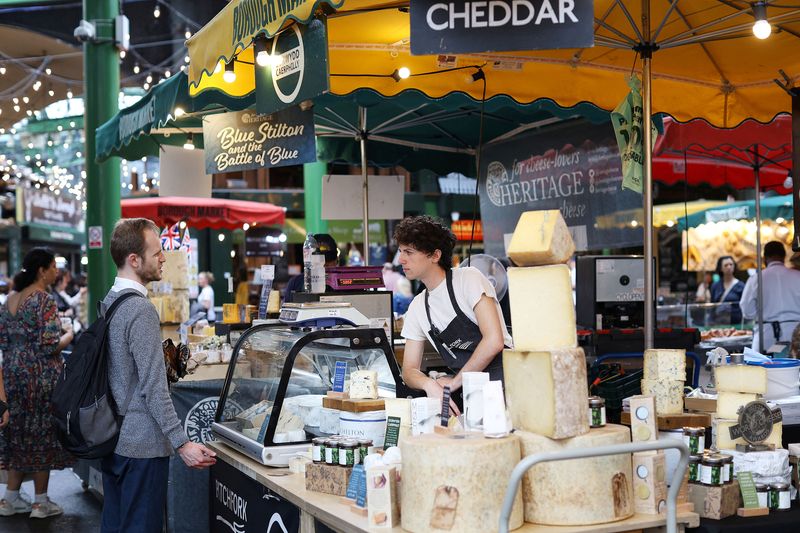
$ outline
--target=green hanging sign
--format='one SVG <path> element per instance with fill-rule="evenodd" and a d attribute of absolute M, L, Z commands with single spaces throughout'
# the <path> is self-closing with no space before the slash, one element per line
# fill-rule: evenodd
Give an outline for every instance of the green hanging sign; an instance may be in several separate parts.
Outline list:
<path fill-rule="evenodd" d="M 643 189 L 644 169 L 643 126 L 643 99 L 641 93 L 641 81 L 635 76 L 630 76 L 627 81 L 631 90 L 624 100 L 612 111 L 611 117 L 622 163 L 623 180 L 622 187 L 641 193 Z M 657 134 L 655 126 L 651 123 L 652 141 L 651 149 L 655 145 Z"/>

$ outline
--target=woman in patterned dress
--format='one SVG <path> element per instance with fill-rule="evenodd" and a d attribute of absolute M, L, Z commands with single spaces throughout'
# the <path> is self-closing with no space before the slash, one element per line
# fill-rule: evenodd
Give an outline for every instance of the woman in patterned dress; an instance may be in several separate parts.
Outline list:
<path fill-rule="evenodd" d="M 14 277 L 14 289 L 4 306 L 0 307 L 0 348 L 3 354 L 3 379 L 9 406 L 10 420 L 0 440 L 0 468 L 8 470 L 8 486 L 4 497 L 0 502 L 0 517 L 30 512 L 30 518 L 43 518 L 60 514 L 64 511 L 47 497 L 50 470 L 68 467 L 75 461 L 59 444 L 51 417 L 51 394 L 63 366 L 60 351 L 71 342 L 73 336 L 71 331 L 62 334 L 56 306 L 47 289 L 54 282 L 57 272 L 54 255 L 48 249 L 34 248 L 25 256 L 22 270 Z M 33 506 L 20 495 L 21 482 L 26 474 L 30 474 L 34 480 L 35 496 Z"/>

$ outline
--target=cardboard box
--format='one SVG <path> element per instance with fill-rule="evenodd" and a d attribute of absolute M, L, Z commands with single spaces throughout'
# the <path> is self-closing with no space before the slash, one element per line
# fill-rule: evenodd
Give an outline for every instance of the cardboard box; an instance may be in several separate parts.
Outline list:
<path fill-rule="evenodd" d="M 657 440 L 658 436 L 657 421 L 654 398 L 651 396 L 638 395 L 630 397 L 630 411 L 632 442 L 647 442 Z"/>
<path fill-rule="evenodd" d="M 716 412 L 716 399 L 695 398 L 685 397 L 684 402 L 685 409 L 688 411 L 692 411 L 703 412 L 712 414 Z"/>
<path fill-rule="evenodd" d="M 315 463 L 310 463 L 306 465 L 305 480 L 306 491 L 307 490 L 342 496 L 346 495 L 347 487 L 353 468 L 336 465 L 332 465 Z"/>
<path fill-rule="evenodd" d="M 369 528 L 390 529 L 400 524 L 399 492 L 396 481 L 397 475 L 395 467 L 380 466 L 371 468 L 367 471 L 367 499 Z"/>
<path fill-rule="evenodd" d="M 633 484 L 634 506 L 636 513 L 645 514 L 659 514 L 666 511 L 667 486 L 666 481 L 666 457 L 662 450 L 655 453 L 633 453 Z"/>
<path fill-rule="evenodd" d="M 719 520 L 736 514 L 738 508 L 743 505 L 738 483 L 735 479 L 733 482 L 720 486 L 709 486 L 693 483 L 689 484 L 689 501 L 694 504 L 695 512 L 699 514 L 701 518 L 707 518 Z"/>

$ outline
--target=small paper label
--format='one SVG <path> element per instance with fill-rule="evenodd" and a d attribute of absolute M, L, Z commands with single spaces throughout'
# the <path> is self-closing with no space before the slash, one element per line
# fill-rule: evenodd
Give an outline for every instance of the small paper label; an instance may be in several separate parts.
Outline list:
<path fill-rule="evenodd" d="M 443 389 L 442 405 L 441 410 L 441 426 L 448 427 L 449 420 L 450 416 L 450 396 L 451 394 L 449 386 L 445 386 Z"/>
<path fill-rule="evenodd" d="M 738 477 L 739 485 L 745 508 L 759 508 L 760 506 L 758 499 L 758 496 L 751 472 L 739 472 Z"/>
<path fill-rule="evenodd" d="M 360 507 L 366 507 L 367 492 L 366 475 L 363 464 L 354 466 L 354 474 L 358 472 L 356 479 L 356 504 Z"/>
<path fill-rule="evenodd" d="M 384 448 L 387 448 L 398 445 L 401 421 L 400 417 L 388 416 L 384 443 Z"/>
<path fill-rule="evenodd" d="M 263 281 L 268 279 L 273 281 L 274 277 L 275 265 L 261 265 L 260 270 L 261 280 Z"/>
<path fill-rule="evenodd" d="M 347 363 L 343 361 L 337 361 L 335 364 L 335 370 L 333 388 L 333 392 L 344 392 L 344 386 L 345 376 L 347 368 Z"/>

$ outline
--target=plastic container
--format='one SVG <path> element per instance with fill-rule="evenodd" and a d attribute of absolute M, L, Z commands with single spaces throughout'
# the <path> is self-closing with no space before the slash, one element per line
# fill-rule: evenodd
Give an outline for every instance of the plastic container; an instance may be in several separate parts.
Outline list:
<path fill-rule="evenodd" d="M 359 413 L 345 412 L 341 412 L 339 420 L 340 424 L 339 433 L 348 437 L 360 439 L 372 439 L 374 446 L 383 447 L 386 429 L 386 413 L 384 409 L 379 411 L 370 411 Z"/>
<path fill-rule="evenodd" d="M 782 358 L 775 358 L 770 361 L 759 362 L 747 361 L 747 365 L 761 366 L 767 369 L 767 390 L 764 396 L 764 400 L 772 400 L 795 396 L 800 394 L 800 360 L 796 359 Z"/>
<path fill-rule="evenodd" d="M 310 293 L 321 294 L 325 292 L 326 288 L 325 256 L 323 254 L 315 253 L 311 255 L 311 280 Z"/>

